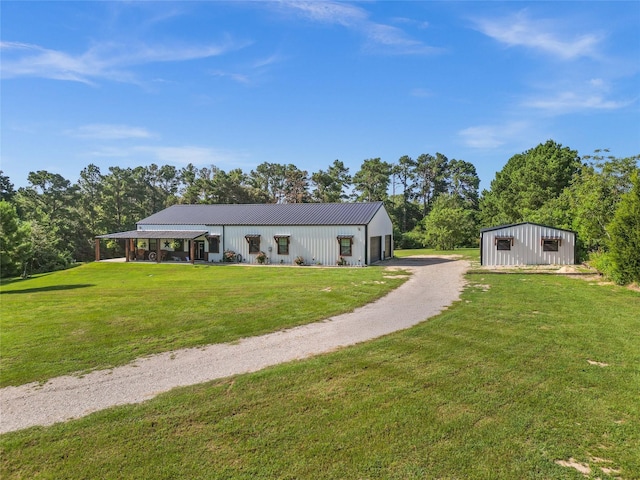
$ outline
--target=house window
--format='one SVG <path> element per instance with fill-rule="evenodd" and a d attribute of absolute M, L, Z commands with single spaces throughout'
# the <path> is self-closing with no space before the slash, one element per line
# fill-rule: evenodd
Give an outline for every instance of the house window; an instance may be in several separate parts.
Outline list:
<path fill-rule="evenodd" d="M 248 235 L 245 237 L 249 245 L 249 253 L 252 254 L 256 254 L 260 252 L 260 235 Z"/>
<path fill-rule="evenodd" d="M 509 239 L 497 239 L 496 243 L 497 247 L 497 250 L 505 250 L 507 251 L 511 250 L 511 240 Z"/>
<path fill-rule="evenodd" d="M 543 251 L 548 252 L 558 252 L 559 250 L 559 240 L 557 239 L 543 239 L 542 242 Z"/>
<path fill-rule="evenodd" d="M 208 240 L 209 244 L 209 253 L 220 253 L 219 247 L 220 243 L 220 237 L 218 236 L 209 236 Z"/>
<path fill-rule="evenodd" d="M 275 238 L 277 245 L 277 254 L 280 255 L 288 255 L 289 253 L 289 236 L 277 236 L 273 238 Z"/>
<path fill-rule="evenodd" d="M 352 255 L 352 251 L 353 237 L 351 236 L 340 236 L 342 237 L 338 237 L 338 239 L 340 247 L 340 256 L 350 256 Z"/>

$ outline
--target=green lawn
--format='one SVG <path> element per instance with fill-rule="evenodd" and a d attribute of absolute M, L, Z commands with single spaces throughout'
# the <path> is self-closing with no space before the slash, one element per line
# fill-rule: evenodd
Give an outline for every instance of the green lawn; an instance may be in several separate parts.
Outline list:
<path fill-rule="evenodd" d="M 124 364 L 140 356 L 179 348 L 231 341 L 311 322 L 353 309 L 380 297 L 406 280 L 406 275 L 387 272 L 381 267 L 352 268 L 280 267 L 253 267 L 226 265 L 200 266 L 168 264 L 92 263 L 72 269 L 38 276 L 30 279 L 5 282 L 0 286 L 1 316 L 0 341 L 2 360 L 0 367 L 0 386 L 16 385 L 69 373 Z"/>
<path fill-rule="evenodd" d="M 352 479 L 586 479 L 575 468 L 559 465 L 557 461 L 575 461 L 591 468 L 590 479 L 640 479 L 640 294 L 620 287 L 597 285 L 573 278 L 545 275 L 473 273 L 460 302 L 438 316 L 411 329 L 322 356 L 206 384 L 174 390 L 144 404 L 114 408 L 73 422 L 7 434 L 0 437 L 1 478 L 61 478 Z"/>

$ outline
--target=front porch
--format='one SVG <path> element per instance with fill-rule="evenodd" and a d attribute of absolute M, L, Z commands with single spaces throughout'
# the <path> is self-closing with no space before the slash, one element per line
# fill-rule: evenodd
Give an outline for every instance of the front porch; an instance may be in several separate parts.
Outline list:
<path fill-rule="evenodd" d="M 147 231 L 136 230 L 132 231 L 121 232 L 95 236 L 95 260 L 100 262 L 101 258 L 100 240 L 107 239 L 124 240 L 125 250 L 124 261 L 147 261 L 159 263 L 164 261 L 187 262 L 193 264 L 197 261 L 207 261 L 208 253 L 199 248 L 196 239 L 208 235 L 207 231 L 164 230 L 160 231 L 147 230 Z M 179 243 L 182 248 L 174 250 L 175 242 Z M 188 244 L 188 249 L 183 248 Z"/>

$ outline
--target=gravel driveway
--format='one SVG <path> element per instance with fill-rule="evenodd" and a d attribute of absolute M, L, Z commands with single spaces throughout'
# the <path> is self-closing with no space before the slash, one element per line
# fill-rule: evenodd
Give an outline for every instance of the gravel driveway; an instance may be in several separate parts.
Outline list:
<path fill-rule="evenodd" d="M 43 385 L 36 383 L 0 389 L 0 434 L 37 425 L 45 425 L 80 417 L 112 406 L 142 402 L 176 387 L 190 385 L 238 374 L 256 371 L 272 365 L 304 358 L 368 340 L 409 327 L 437 314 L 458 299 L 464 285 L 464 274 L 469 266 L 467 262 L 445 257 L 412 257 L 387 261 L 384 265 L 413 270 L 413 275 L 407 282 L 386 296 L 353 312 L 333 317 L 323 321 L 265 335 L 243 339 L 238 342 L 185 349 L 141 358 L 125 366 L 92 372 L 83 376 L 63 376 L 54 378 Z"/>

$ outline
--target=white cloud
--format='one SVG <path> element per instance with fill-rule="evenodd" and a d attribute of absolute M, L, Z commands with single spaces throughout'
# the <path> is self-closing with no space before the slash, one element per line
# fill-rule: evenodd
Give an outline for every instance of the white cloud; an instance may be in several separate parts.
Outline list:
<path fill-rule="evenodd" d="M 108 43 L 97 44 L 80 54 L 72 54 L 35 45 L 15 42 L 1 42 L 0 47 L 3 53 L 1 68 L 2 78 L 34 77 L 73 81 L 91 84 L 104 79 L 128 83 L 139 83 L 130 68 L 151 63 L 187 61 L 221 55 L 232 49 L 241 48 L 244 44 L 235 44 L 228 40 L 219 45 L 203 45 L 199 46 L 187 45 L 157 46 Z"/>
<path fill-rule="evenodd" d="M 508 123 L 500 125 L 481 125 L 469 127 L 457 133 L 463 139 L 464 144 L 472 148 L 483 149 L 490 149 L 499 147 L 517 138 L 528 129 L 528 123 L 520 121 Z"/>
<path fill-rule="evenodd" d="M 421 21 L 409 18 L 403 17 L 394 17 L 392 20 L 394 23 L 410 25 L 410 26 L 414 26 L 420 29 L 425 29 L 429 27 L 430 25 L 428 21 Z"/>
<path fill-rule="evenodd" d="M 537 20 L 530 18 L 526 11 L 520 11 L 514 15 L 502 18 L 487 19 L 475 19 L 477 29 L 486 35 L 510 47 L 520 46 L 542 51 L 563 59 L 572 59 L 582 57 L 593 57 L 597 55 L 597 49 L 603 37 L 592 33 L 586 34 L 570 34 L 571 27 L 570 19 L 564 18 L 556 23 L 548 20 Z"/>
<path fill-rule="evenodd" d="M 74 130 L 67 131 L 67 134 L 74 137 L 89 139 L 110 140 L 130 139 L 151 138 L 156 135 L 141 127 L 136 127 L 125 125 L 101 124 L 91 124 L 82 126 Z"/>
<path fill-rule="evenodd" d="M 214 165 L 225 168 L 230 167 L 235 168 L 245 163 L 250 155 L 242 152 L 192 145 L 178 146 L 165 146 L 139 145 L 130 147 L 117 147 L 107 146 L 98 148 L 89 153 L 94 157 L 109 158 L 118 158 L 120 162 L 130 158 L 139 164 L 147 163 L 169 164 L 179 166 L 186 165 L 190 163 L 196 166 L 207 166 Z"/>
<path fill-rule="evenodd" d="M 245 85 L 251 83 L 250 77 L 245 74 L 233 72 L 226 72 L 219 70 L 214 70 L 209 73 L 213 76 L 220 77 L 229 78 L 237 82 Z"/>
<path fill-rule="evenodd" d="M 522 102 L 522 106 L 537 109 L 547 114 L 557 115 L 588 110 L 614 110 L 626 107 L 634 103 L 636 99 L 617 100 L 610 98 L 611 84 L 601 78 L 594 78 L 587 81 L 569 86 L 546 86 L 543 93 L 531 96 Z"/>
<path fill-rule="evenodd" d="M 603 95 L 596 93 L 591 93 L 583 94 L 579 92 L 569 91 L 563 91 L 549 97 L 531 99 L 524 102 L 523 106 L 539 109 L 554 114 L 560 114 L 584 110 L 616 110 L 631 105 L 636 100 L 617 101 L 606 99 Z"/>
<path fill-rule="evenodd" d="M 278 4 L 280 8 L 284 8 L 306 19 L 317 22 L 339 25 L 356 31 L 365 37 L 367 41 L 367 46 L 369 50 L 376 48 L 383 53 L 392 54 L 430 54 L 442 52 L 439 48 L 428 46 L 421 41 L 411 38 L 400 28 L 370 20 L 368 12 L 356 5 L 325 1 L 316 1 L 312 2 L 300 1 L 286 1 Z"/>
<path fill-rule="evenodd" d="M 208 72 L 213 76 L 229 78 L 238 83 L 246 85 L 253 84 L 263 78 L 270 67 L 273 65 L 283 61 L 283 57 L 277 53 L 254 61 L 249 66 L 240 67 L 240 69 L 245 71 L 243 73 L 236 71 L 213 70 Z"/>
<path fill-rule="evenodd" d="M 292 10 L 296 10 L 303 16 L 311 20 L 315 21 L 340 24 L 347 27 L 353 26 L 361 22 L 367 21 L 368 14 L 362 9 L 353 5 L 339 3 L 327 1 L 284 1 L 281 5 Z"/>
<path fill-rule="evenodd" d="M 197 166 L 212 165 L 222 166 L 229 165 L 237 166 L 238 163 L 247 160 L 247 154 L 235 151 L 196 146 L 186 146 L 174 147 L 168 146 L 138 146 L 133 149 L 135 153 L 146 153 L 152 156 L 159 162 L 172 164 L 185 165 L 191 163 Z"/>
<path fill-rule="evenodd" d="M 392 52 L 404 54 L 423 54 L 438 53 L 440 49 L 426 45 L 420 41 L 409 38 L 402 30 L 396 27 L 377 23 L 372 23 L 366 28 L 366 32 L 370 47 L 375 46 L 379 46 L 390 47 Z M 389 53 L 388 49 L 385 53 Z"/>

